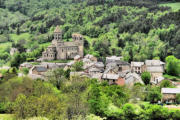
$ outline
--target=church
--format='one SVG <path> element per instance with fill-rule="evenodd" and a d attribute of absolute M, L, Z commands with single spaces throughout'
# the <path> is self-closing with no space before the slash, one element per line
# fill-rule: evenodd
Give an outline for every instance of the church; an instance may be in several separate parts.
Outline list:
<path fill-rule="evenodd" d="M 52 41 L 51 45 L 49 46 L 48 47 L 42 54 L 43 61 L 44 60 L 62 60 L 73 59 L 76 55 L 80 55 L 80 57 L 83 57 L 84 53 L 83 48 L 84 50 L 84 40 L 82 35 L 77 33 L 72 34 L 72 41 L 68 41 L 68 42 L 63 41 L 62 36 L 62 31 L 59 27 L 58 25 L 55 29 L 54 34 L 54 39 Z"/>

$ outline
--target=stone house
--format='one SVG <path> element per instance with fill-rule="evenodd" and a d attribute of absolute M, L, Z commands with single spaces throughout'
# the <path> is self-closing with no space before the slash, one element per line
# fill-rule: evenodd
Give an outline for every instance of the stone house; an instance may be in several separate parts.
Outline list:
<path fill-rule="evenodd" d="M 151 81 L 149 82 L 157 82 L 157 80 L 158 78 L 163 76 L 164 68 L 165 63 L 159 60 L 146 60 L 145 63 L 145 69 L 148 73 L 149 71 L 151 75 Z"/>
<path fill-rule="evenodd" d="M 124 78 L 126 73 L 121 73 L 123 72 L 118 73 L 115 69 L 112 68 L 114 67 L 106 69 L 102 76 L 102 79 L 108 81 L 108 82 L 110 85 L 114 84 L 123 86 L 125 83 L 125 79 Z"/>
<path fill-rule="evenodd" d="M 138 74 L 140 74 L 145 71 L 145 67 L 144 62 L 131 62 L 131 72 L 133 72 L 134 74 L 134 72 Z"/>
<path fill-rule="evenodd" d="M 154 85 L 160 85 L 161 83 L 164 79 L 164 77 L 160 76 L 158 77 L 153 81 L 151 82 L 153 86 Z"/>
<path fill-rule="evenodd" d="M 62 30 L 57 26 L 54 32 L 54 39 L 51 44 L 42 54 L 43 61 L 44 60 L 56 60 L 56 59 L 60 60 L 73 59 L 76 55 L 80 55 L 80 57 L 83 57 L 84 53 L 84 42 L 83 38 L 84 39 L 82 35 L 81 34 L 77 34 L 77 33 L 72 34 L 72 41 L 66 42 L 65 43 L 62 39 Z"/>
<path fill-rule="evenodd" d="M 121 72 L 127 72 L 125 73 L 130 72 L 130 64 L 128 62 L 122 61 L 116 61 L 116 63 L 118 67 L 118 71 Z"/>
<path fill-rule="evenodd" d="M 127 75 L 126 73 L 125 79 L 125 83 L 128 87 L 132 87 L 135 83 L 139 83 L 144 84 L 144 83 L 141 78 L 137 73 L 128 73 Z"/>
<path fill-rule="evenodd" d="M 180 88 L 163 88 L 161 89 L 162 97 L 162 102 L 168 102 L 172 103 L 176 102 L 176 95 L 179 94 L 180 94 Z"/>

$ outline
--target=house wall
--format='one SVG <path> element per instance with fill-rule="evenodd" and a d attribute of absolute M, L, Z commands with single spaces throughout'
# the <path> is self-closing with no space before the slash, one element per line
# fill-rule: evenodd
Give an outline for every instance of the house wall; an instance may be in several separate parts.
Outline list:
<path fill-rule="evenodd" d="M 120 69 L 119 68 L 120 71 L 120 72 L 124 72 L 125 71 L 130 70 L 130 66 L 128 65 L 120 65 L 119 67 Z M 121 69 L 122 68 L 122 70 L 120 70 Z"/>
<path fill-rule="evenodd" d="M 32 74 L 41 75 L 41 73 L 37 72 L 38 71 L 34 70 L 33 69 Z"/>
<path fill-rule="evenodd" d="M 157 77 L 163 76 L 163 73 L 157 73 L 159 72 L 155 73 L 151 73 L 151 82 L 155 81 Z"/>
<path fill-rule="evenodd" d="M 171 102 L 175 102 L 176 98 L 176 94 L 163 94 L 162 97 L 162 102 L 167 102 L 165 101 Z"/>
<path fill-rule="evenodd" d="M 116 84 L 122 86 L 126 85 L 125 84 L 125 79 L 124 78 L 120 78 L 116 81 L 115 82 Z"/>

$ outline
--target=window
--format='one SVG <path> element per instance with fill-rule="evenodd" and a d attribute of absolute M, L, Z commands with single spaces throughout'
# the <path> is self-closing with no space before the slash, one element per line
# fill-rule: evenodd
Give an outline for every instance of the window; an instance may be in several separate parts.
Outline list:
<path fill-rule="evenodd" d="M 119 71 L 122 71 L 122 67 L 119 67 Z"/>

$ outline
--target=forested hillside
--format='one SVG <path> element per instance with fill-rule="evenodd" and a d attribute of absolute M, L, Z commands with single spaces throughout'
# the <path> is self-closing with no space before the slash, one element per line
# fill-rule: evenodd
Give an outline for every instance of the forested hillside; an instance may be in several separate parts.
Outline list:
<path fill-rule="evenodd" d="M 122 55 L 126 61 L 130 61 L 134 60 L 138 61 L 142 61 L 146 59 L 160 59 L 164 61 L 165 57 L 169 55 L 174 55 L 178 58 L 180 58 L 180 11 L 176 10 L 176 12 L 169 7 L 159 5 L 161 2 L 149 0 L 22 0 L 0 0 L 0 54 L 0 65 L 4 64 L 11 60 L 14 57 L 9 55 L 10 47 L 17 47 L 24 59 L 22 61 L 35 59 L 41 56 L 41 52 L 53 38 L 52 33 L 56 25 L 59 25 L 63 31 L 64 35 L 64 40 L 71 40 L 71 34 L 74 32 L 78 32 L 84 35 L 86 40 L 85 43 L 85 53 L 90 53 L 100 58 L 110 55 Z M 24 55 L 27 49 L 31 50 L 31 52 Z M 164 0 L 163 3 L 167 1 Z"/>

